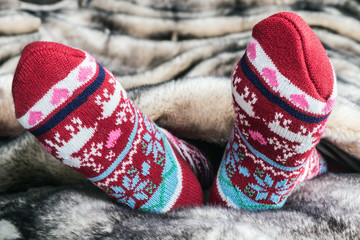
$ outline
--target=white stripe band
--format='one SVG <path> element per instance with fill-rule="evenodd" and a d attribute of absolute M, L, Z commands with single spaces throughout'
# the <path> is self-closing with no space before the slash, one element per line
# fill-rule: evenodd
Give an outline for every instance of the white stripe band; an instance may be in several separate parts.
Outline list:
<path fill-rule="evenodd" d="M 337 95 L 336 86 L 336 78 L 334 70 L 333 71 L 334 83 L 331 95 L 327 102 L 323 102 L 316 99 L 312 97 L 290 82 L 291 81 L 281 74 L 275 65 L 272 61 L 263 50 L 258 41 L 253 38 L 252 37 L 248 45 L 246 53 L 248 58 L 252 64 L 262 76 L 266 83 L 268 87 L 272 89 L 274 92 L 278 92 L 281 97 L 285 97 L 288 101 L 293 103 L 301 109 L 314 114 L 324 115 L 329 113 L 331 110 Z M 275 77 L 269 77 L 269 75 L 274 76 L 275 73 Z M 269 72 L 265 73 L 264 74 L 264 70 Z"/>
<path fill-rule="evenodd" d="M 83 85 L 84 85 L 93 77 L 96 72 L 97 67 L 96 62 L 87 52 L 86 54 L 86 58 L 62 80 L 61 80 L 53 86 L 51 88 L 44 96 L 33 105 L 25 115 L 18 119 L 21 124 L 27 129 L 32 128 L 38 125 L 42 120 L 48 116 L 59 106 L 70 97 L 71 97 L 76 90 Z"/>

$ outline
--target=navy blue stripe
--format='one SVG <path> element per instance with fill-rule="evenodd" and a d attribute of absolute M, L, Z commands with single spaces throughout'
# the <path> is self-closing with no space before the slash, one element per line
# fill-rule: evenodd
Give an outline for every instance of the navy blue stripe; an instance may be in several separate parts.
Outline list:
<path fill-rule="evenodd" d="M 245 57 L 244 56 L 241 60 L 241 68 L 244 74 L 249 81 L 269 100 L 282 108 L 294 117 L 305 122 L 312 123 L 318 123 L 326 119 L 329 115 L 329 114 L 326 115 L 322 117 L 317 117 L 308 115 L 301 112 L 291 107 L 288 103 L 283 100 L 278 96 L 272 93 L 267 89 L 256 75 L 251 69 L 248 65 L 245 59 Z"/>
<path fill-rule="evenodd" d="M 101 85 L 104 81 L 105 77 L 105 72 L 101 65 L 99 64 L 98 63 L 99 71 L 97 78 L 94 81 L 94 82 L 84 89 L 84 91 L 67 105 L 58 112 L 45 123 L 35 130 L 30 132 L 34 135 L 37 136 L 43 135 L 53 128 L 59 123 L 64 120 L 64 119 L 81 105 L 87 101 L 89 96 L 95 92 Z"/>

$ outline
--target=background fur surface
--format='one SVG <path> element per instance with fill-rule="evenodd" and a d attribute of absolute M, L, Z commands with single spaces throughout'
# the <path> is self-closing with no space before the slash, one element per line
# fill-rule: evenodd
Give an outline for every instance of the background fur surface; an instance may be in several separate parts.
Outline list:
<path fill-rule="evenodd" d="M 74 1 L 55 1 L 28 0 L 23 2 L 2 0 L 0 4 L 0 202 L 0 239 L 360 239 L 360 159 L 360 1 L 318 0 L 313 1 L 283 0 L 169 1 L 165 0 L 143 1 L 100 0 Z M 168 214 L 153 214 L 130 210 L 115 203 L 76 172 L 64 166 L 42 149 L 34 137 L 24 130 L 15 119 L 11 94 L 11 82 L 22 48 L 31 41 L 46 40 L 59 42 L 88 51 L 102 64 L 117 75 L 118 79 L 127 90 L 129 96 L 140 109 L 161 126 L 198 145 L 216 167 L 219 163 L 233 124 L 233 111 L 231 103 L 230 77 L 233 67 L 242 55 L 250 37 L 252 25 L 278 11 L 293 11 L 301 15 L 314 30 L 324 45 L 337 73 L 339 96 L 319 148 L 333 164 L 331 169 L 345 171 L 353 173 L 331 173 L 301 184 L 289 198 L 283 209 L 273 211 L 251 212 L 208 206 L 199 208 L 179 210 Z"/>
<path fill-rule="evenodd" d="M 7 222 L 0 222 L 0 230 L 5 223 L 12 227 L 12 234 L 20 234 L 26 239 L 245 239 L 359 239 L 358 228 L 360 223 L 358 208 L 360 201 L 358 195 L 360 180 L 358 176 L 353 174 L 341 175 L 329 174 L 303 184 L 292 194 L 284 208 L 275 211 L 257 212 L 242 211 L 208 206 L 197 208 L 180 210 L 167 214 L 153 214 L 142 212 L 136 212 L 115 204 L 96 188 L 89 184 L 56 187 L 43 187 L 11 195 L 4 195 L 0 200 L 1 216 Z M 344 194 L 350 204 L 344 204 Z M 326 198 L 322 195 L 327 188 Z M 353 191 L 348 190 L 351 185 Z"/>

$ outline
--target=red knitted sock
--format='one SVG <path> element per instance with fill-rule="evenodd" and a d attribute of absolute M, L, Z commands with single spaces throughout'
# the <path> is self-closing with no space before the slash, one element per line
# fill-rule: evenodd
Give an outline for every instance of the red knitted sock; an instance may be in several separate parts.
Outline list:
<path fill-rule="evenodd" d="M 198 166 L 197 171 L 203 171 L 203 175 L 210 176 L 210 169 L 206 160 L 196 148 L 187 149 L 181 146 L 185 143 L 166 132 L 166 134 L 132 104 L 121 85 L 116 81 L 113 75 L 94 60 L 88 53 L 59 44 L 47 42 L 36 42 L 25 46 L 15 74 L 13 84 L 13 93 L 16 116 L 23 126 L 36 136 L 45 149 L 65 164 L 73 168 L 93 182 L 97 186 L 119 202 L 127 205 L 132 208 L 160 212 L 166 212 L 179 207 L 201 205 L 203 201 L 201 187 L 187 161 L 194 166 Z M 204 183 L 209 179 L 202 177 Z M 191 157 L 186 157 L 190 151 Z"/>
<path fill-rule="evenodd" d="M 323 47 L 313 31 L 300 17 L 293 13 L 278 13 L 258 23 L 253 29 L 253 37 L 249 43 L 245 54 L 235 68 L 232 78 L 233 103 L 236 117 L 232 136 L 229 142 L 217 176 L 212 188 L 210 199 L 212 203 L 216 203 L 236 208 L 261 209 L 278 208 L 282 206 L 294 187 L 300 182 L 315 176 L 325 171 L 326 167 L 325 163 L 315 148 L 325 128 L 327 120 L 336 98 L 336 89 L 334 72 Z"/>

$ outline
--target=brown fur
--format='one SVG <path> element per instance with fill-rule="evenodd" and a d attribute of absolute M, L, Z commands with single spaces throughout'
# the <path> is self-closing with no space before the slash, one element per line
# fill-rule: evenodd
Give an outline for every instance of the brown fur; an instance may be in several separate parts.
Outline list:
<path fill-rule="evenodd" d="M 152 119 L 161 126 L 171 131 L 175 134 L 182 137 L 193 139 L 200 139 L 209 142 L 213 142 L 225 144 L 229 139 L 234 119 L 234 113 L 232 107 L 230 80 L 226 78 L 197 77 L 164 83 L 150 88 L 136 89 L 129 91 L 129 96 L 140 109 Z"/>
<path fill-rule="evenodd" d="M 9 136 L 11 137 L 20 135 L 25 130 L 16 119 L 14 110 L 14 106 L 11 91 L 12 80 L 13 74 L 8 74 L 6 75 L 0 75 L 0 110 L 1 108 L 0 115 L 0 136 Z"/>

